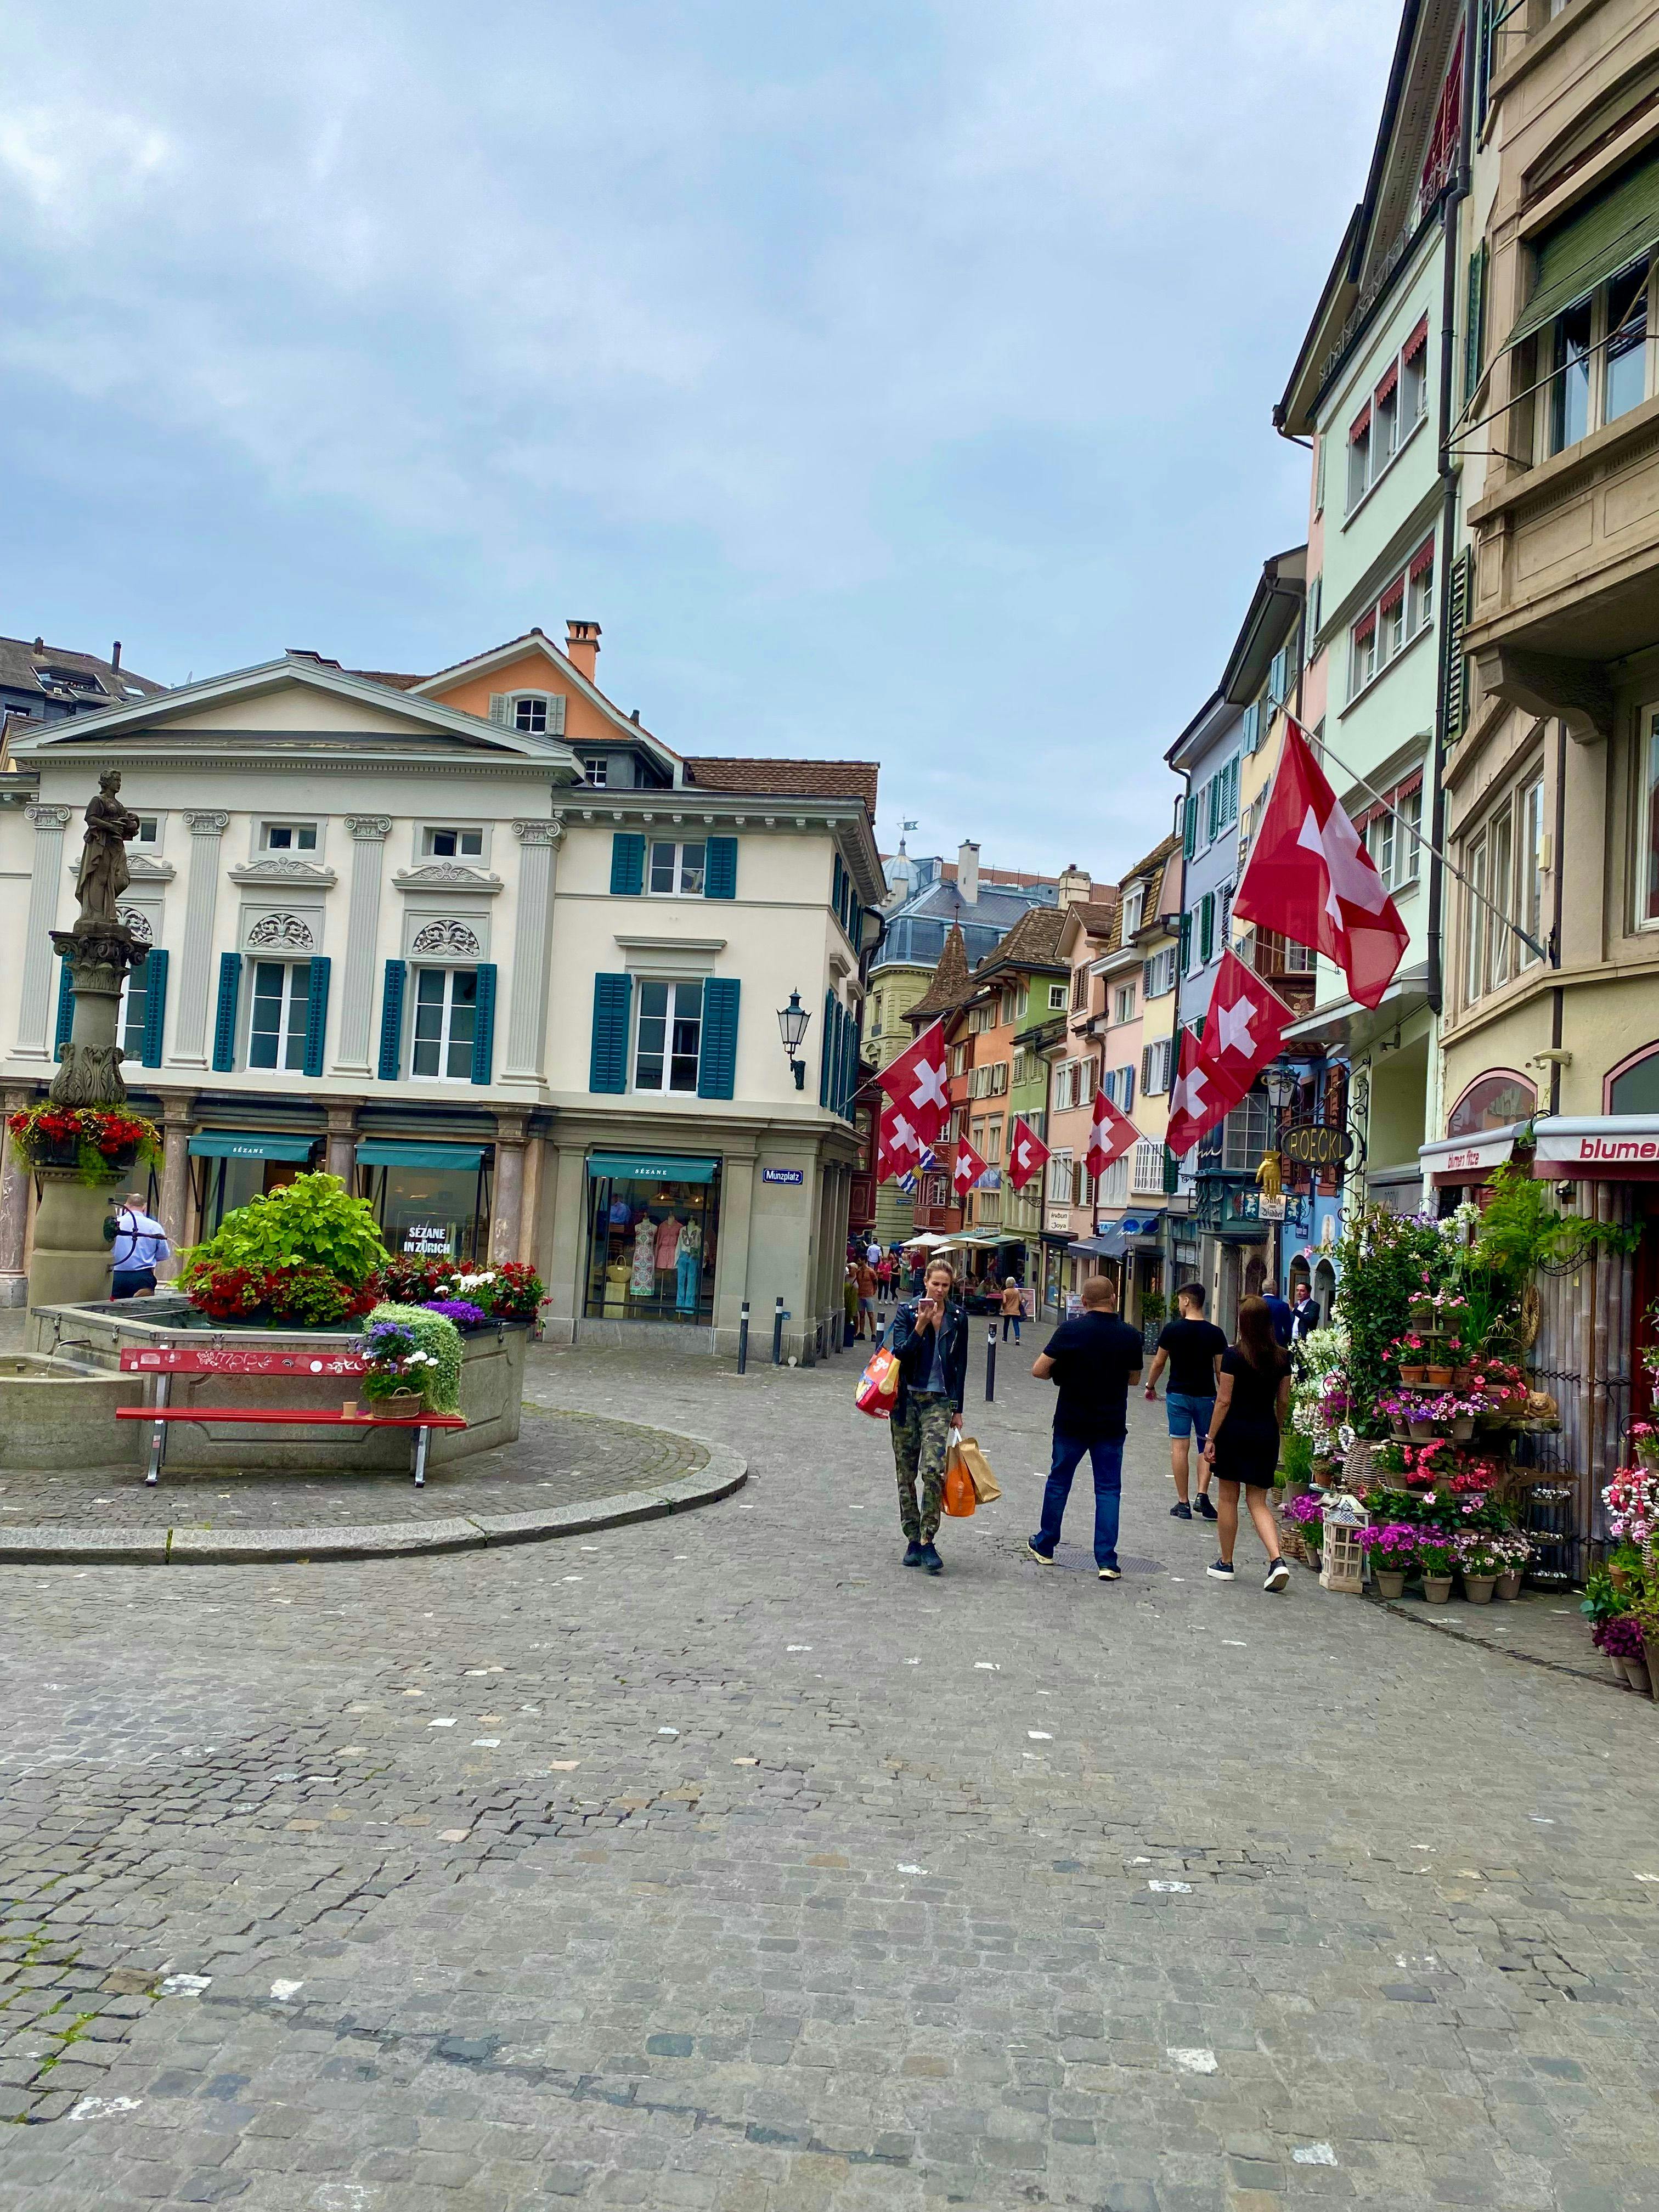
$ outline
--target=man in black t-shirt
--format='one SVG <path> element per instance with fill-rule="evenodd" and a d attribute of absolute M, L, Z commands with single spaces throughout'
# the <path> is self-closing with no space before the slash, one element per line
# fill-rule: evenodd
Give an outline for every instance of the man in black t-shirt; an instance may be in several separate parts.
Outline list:
<path fill-rule="evenodd" d="M 1212 1470 L 1204 1453 L 1217 1393 L 1220 1357 L 1229 1347 L 1224 1331 L 1205 1320 L 1206 1292 L 1200 1285 L 1190 1283 L 1179 1289 L 1176 1296 L 1180 1319 L 1166 1326 L 1160 1335 L 1147 1385 L 1146 1398 L 1153 1399 L 1157 1384 L 1167 1365 L 1166 1415 L 1170 1443 L 1171 1469 L 1178 1496 L 1170 1516 L 1188 1520 L 1194 1516 L 1189 1498 L 1189 1455 L 1195 1432 L 1199 1458 L 1199 1485 L 1196 1509 L 1200 1518 L 1213 1521 L 1218 1515 L 1207 1494 Z"/>
<path fill-rule="evenodd" d="M 1041 1564 L 1052 1564 L 1075 1470 L 1086 1452 L 1090 1457 L 1095 1491 L 1094 1553 L 1099 1580 L 1121 1580 L 1116 1551 L 1120 1514 L 1121 1457 L 1126 1433 L 1127 1389 L 1139 1379 L 1143 1350 L 1139 1334 L 1116 1318 L 1117 1289 L 1109 1276 L 1093 1276 L 1082 1285 L 1082 1312 L 1060 1325 L 1033 1365 L 1037 1379 L 1054 1378 L 1058 1387 L 1050 1474 L 1045 1488 L 1042 1526 L 1029 1540 L 1028 1550 Z"/>

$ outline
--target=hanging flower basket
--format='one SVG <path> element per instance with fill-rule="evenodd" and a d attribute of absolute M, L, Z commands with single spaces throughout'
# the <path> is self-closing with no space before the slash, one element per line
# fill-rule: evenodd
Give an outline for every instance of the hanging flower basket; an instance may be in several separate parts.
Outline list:
<path fill-rule="evenodd" d="M 125 1175 L 141 1160 L 147 1164 L 161 1158 L 161 1136 L 152 1121 L 119 1109 L 64 1107 L 47 1101 L 7 1118 L 15 1157 L 27 1170 L 72 1170 L 88 1185 Z"/>

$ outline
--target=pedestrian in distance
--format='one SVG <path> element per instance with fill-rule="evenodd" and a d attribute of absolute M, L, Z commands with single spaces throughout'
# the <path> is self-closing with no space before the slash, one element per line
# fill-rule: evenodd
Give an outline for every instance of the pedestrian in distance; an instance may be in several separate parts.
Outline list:
<path fill-rule="evenodd" d="M 1178 1497 L 1170 1516 L 1190 1521 L 1194 1509 L 1189 1496 L 1191 1454 L 1194 1437 L 1199 1457 L 1196 1510 L 1200 1518 L 1214 1522 L 1218 1513 L 1208 1495 L 1211 1471 L 1204 1455 L 1217 1393 L 1221 1358 L 1228 1348 L 1225 1333 L 1205 1318 L 1206 1295 L 1202 1285 L 1189 1282 L 1176 1291 L 1178 1319 L 1166 1325 L 1160 1334 L 1146 1392 L 1148 1401 L 1154 1399 L 1158 1381 L 1168 1368 L 1165 1404 L 1172 1474 Z"/>
<path fill-rule="evenodd" d="M 856 1263 L 854 1273 L 858 1292 L 857 1333 L 860 1338 L 867 1337 L 872 1340 L 879 1334 L 876 1315 L 877 1276 L 874 1268 L 867 1260 L 862 1258 Z"/>
<path fill-rule="evenodd" d="M 1086 1453 L 1091 1462 L 1095 1495 L 1094 1556 L 1100 1581 L 1121 1580 L 1117 1553 L 1121 1499 L 1121 1482 L 1128 1388 L 1139 1381 L 1143 1354 L 1140 1334 L 1116 1318 L 1117 1290 L 1111 1278 L 1097 1274 L 1084 1280 L 1079 1316 L 1061 1323 L 1034 1364 L 1032 1372 L 1039 1380 L 1054 1379 L 1057 1388 L 1050 1473 L 1045 1486 L 1041 1528 L 1028 1541 L 1028 1551 L 1041 1565 L 1052 1564 L 1075 1470 Z"/>
<path fill-rule="evenodd" d="M 158 1289 L 155 1266 L 170 1256 L 171 1247 L 163 1224 L 147 1213 L 141 1193 L 129 1193 L 125 1203 L 116 1211 L 116 1235 L 112 1248 L 112 1298 L 117 1300 L 154 1294 Z"/>
<path fill-rule="evenodd" d="M 1301 1286 L 1298 1298 L 1292 1310 L 1293 1340 L 1298 1344 L 1323 1326 L 1322 1310 L 1312 1293 L 1310 1286 L 1304 1282 Z"/>
<path fill-rule="evenodd" d="M 1021 1340 L 1021 1324 L 1024 1311 L 1024 1292 L 1022 1285 L 1012 1275 L 1001 1292 L 1002 1341 L 1008 1342 L 1011 1326 L 1014 1342 L 1018 1345 Z"/>
<path fill-rule="evenodd" d="M 903 1564 L 938 1575 L 944 1565 L 934 1544 L 939 1525 L 950 1431 L 960 1422 L 965 1393 L 969 1325 L 964 1305 L 957 1296 L 954 1264 L 936 1257 L 927 1263 L 921 1297 L 900 1304 L 891 1325 L 891 1347 L 898 1364 L 898 1383 L 890 1424 L 902 1530 L 908 1542 Z"/>
<path fill-rule="evenodd" d="M 859 1262 L 855 1260 L 849 1260 L 845 1271 L 843 1287 L 843 1297 L 845 1324 L 845 1344 L 849 1346 L 858 1340 L 860 1319 L 860 1294 L 858 1276 Z"/>
<path fill-rule="evenodd" d="M 1211 1578 L 1231 1582 L 1241 1489 L 1250 1519 L 1269 1557 L 1264 1589 L 1279 1594 L 1289 1584 L 1289 1569 L 1279 1553 L 1277 1532 L 1267 1496 L 1273 1480 L 1291 1391 L 1290 1357 L 1275 1339 L 1266 1300 L 1248 1297 L 1240 1304 L 1236 1342 L 1221 1358 L 1218 1395 L 1205 1453 L 1214 1472 L 1219 1489 L 1218 1527 L 1219 1558 L 1206 1571 Z"/>
<path fill-rule="evenodd" d="M 1278 1292 L 1269 1290 L 1264 1293 L 1262 1302 L 1267 1309 L 1273 1339 L 1282 1348 L 1288 1348 L 1292 1340 L 1293 1317 L 1291 1304 Z"/>

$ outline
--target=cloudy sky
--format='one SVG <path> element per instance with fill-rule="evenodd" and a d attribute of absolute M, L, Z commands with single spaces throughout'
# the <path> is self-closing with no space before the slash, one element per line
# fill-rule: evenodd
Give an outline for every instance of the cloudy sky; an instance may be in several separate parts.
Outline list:
<path fill-rule="evenodd" d="M 1172 789 L 1158 758 L 1212 687 L 1263 557 L 1305 533 L 1306 456 L 1275 438 L 1268 418 L 1364 172 L 1399 10 L 1394 0 L 11 0 L 0 20 L 0 462 L 9 489 L 0 630 L 103 652 L 118 635 L 134 668 L 175 682 L 310 646 L 353 665 L 427 672 L 540 623 L 599 619 L 605 688 L 679 750 L 872 757 L 882 762 L 882 842 L 913 819 L 912 851 L 979 837 L 987 863 L 1119 872 L 1164 831 Z"/>

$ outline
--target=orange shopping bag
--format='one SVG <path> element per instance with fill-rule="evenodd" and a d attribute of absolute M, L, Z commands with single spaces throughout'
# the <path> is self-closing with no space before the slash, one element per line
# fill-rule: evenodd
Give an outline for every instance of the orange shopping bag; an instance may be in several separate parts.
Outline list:
<path fill-rule="evenodd" d="M 960 1431 L 952 1429 L 948 1444 L 942 1499 L 943 1512 L 952 1517 L 969 1517 L 975 1511 L 977 1500 L 973 1480 L 962 1454 Z"/>

